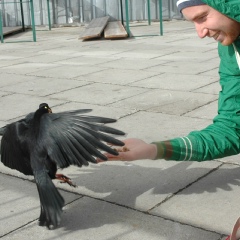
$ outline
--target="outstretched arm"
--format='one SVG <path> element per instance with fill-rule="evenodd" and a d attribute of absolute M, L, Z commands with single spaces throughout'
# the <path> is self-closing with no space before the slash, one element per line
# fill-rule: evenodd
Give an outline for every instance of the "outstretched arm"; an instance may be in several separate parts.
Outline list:
<path fill-rule="evenodd" d="M 199 131 L 193 131 L 186 136 L 173 139 L 166 141 L 160 141 L 149 144 L 139 139 L 126 139 L 125 142 L 127 152 L 120 152 L 118 157 L 107 156 L 111 160 L 121 160 L 130 161 L 140 159 L 161 159 L 183 161 L 202 161 L 211 160 L 228 156 L 235 155 L 240 153 L 240 87 L 239 83 L 240 79 L 240 70 L 235 58 L 233 46 L 223 46 L 219 43 L 219 48 L 221 53 L 220 76 L 220 82 L 222 89 L 219 95 L 218 111 L 218 115 L 214 118 L 213 123 L 204 129 Z"/>
<path fill-rule="evenodd" d="M 147 143 L 140 139 L 132 138 L 127 139 L 123 140 L 126 146 L 115 149 L 119 152 L 119 156 L 114 156 L 108 153 L 105 154 L 109 161 L 131 161 L 145 159 L 161 159 L 181 161 L 204 161 L 211 160 L 224 157 L 238 154 L 240 151 L 240 133 L 238 133 L 238 128 L 231 127 L 226 124 L 219 123 L 215 123 L 210 125 L 206 128 L 200 131 L 191 132 L 188 136 L 172 139 L 168 141 L 162 141 L 150 143 Z M 97 158 L 97 162 L 101 162 L 101 160 Z"/>
<path fill-rule="evenodd" d="M 119 153 L 118 157 L 107 153 L 105 154 L 108 158 L 109 161 L 131 161 L 145 159 L 155 159 L 157 155 L 157 146 L 154 144 L 149 144 L 140 139 L 132 138 L 123 140 L 124 144 L 125 143 L 124 147 L 116 148 L 116 149 Z M 103 162 L 99 159 L 97 159 L 97 162 Z"/>

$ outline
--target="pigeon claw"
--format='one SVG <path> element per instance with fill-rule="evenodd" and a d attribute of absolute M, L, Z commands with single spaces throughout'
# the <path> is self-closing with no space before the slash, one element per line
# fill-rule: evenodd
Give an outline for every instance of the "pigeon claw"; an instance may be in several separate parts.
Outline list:
<path fill-rule="evenodd" d="M 60 180 L 60 183 L 66 183 L 73 187 L 77 187 L 76 186 L 71 180 L 71 179 L 66 176 L 62 174 L 56 174 L 55 177 L 55 179 Z"/>

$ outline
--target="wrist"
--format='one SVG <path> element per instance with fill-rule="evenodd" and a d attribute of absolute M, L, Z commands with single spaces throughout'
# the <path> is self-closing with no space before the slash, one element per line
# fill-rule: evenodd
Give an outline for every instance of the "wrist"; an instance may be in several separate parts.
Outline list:
<path fill-rule="evenodd" d="M 162 143 L 163 142 L 155 142 L 151 143 L 152 147 L 153 151 L 152 149 L 152 154 L 151 159 L 154 160 L 159 159 L 163 159 L 164 153 L 164 147 Z"/>
<path fill-rule="evenodd" d="M 158 150 L 157 147 L 157 145 L 153 143 L 149 144 L 150 149 L 149 147 L 149 159 L 154 160 L 156 159 Z"/>

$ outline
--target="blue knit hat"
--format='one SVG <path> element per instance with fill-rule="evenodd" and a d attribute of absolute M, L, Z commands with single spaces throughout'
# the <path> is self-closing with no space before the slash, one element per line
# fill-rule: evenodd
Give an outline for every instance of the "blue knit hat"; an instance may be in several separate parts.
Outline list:
<path fill-rule="evenodd" d="M 182 11 L 182 9 L 193 6 L 204 5 L 206 4 L 201 0 L 178 0 L 176 4 L 180 12 Z"/>

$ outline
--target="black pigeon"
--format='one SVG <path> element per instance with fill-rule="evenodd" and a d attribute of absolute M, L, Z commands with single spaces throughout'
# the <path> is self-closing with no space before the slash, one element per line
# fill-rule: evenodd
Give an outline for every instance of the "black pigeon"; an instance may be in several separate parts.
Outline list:
<path fill-rule="evenodd" d="M 58 168 L 65 168 L 71 165 L 75 165 L 80 167 L 83 165 L 89 165 L 89 162 L 96 163 L 95 156 L 103 160 L 107 160 L 106 156 L 101 153 L 100 149 L 115 155 L 118 155 L 117 151 L 108 146 L 104 142 L 123 147 L 124 143 L 109 135 L 111 134 L 118 135 L 125 135 L 122 131 L 103 125 L 109 123 L 116 122 L 115 119 L 106 118 L 94 116 L 82 115 L 91 111 L 91 109 L 84 109 L 72 111 L 67 111 L 53 114 L 47 103 L 41 103 L 37 112 L 28 114 L 24 119 L 7 125 L 0 129 L 0 134 L 2 135 L 1 148 L 1 159 L 2 163 L 10 168 L 15 169 L 27 175 L 33 175 L 35 179 L 39 195 L 41 207 L 41 213 L 39 219 L 39 225 L 44 226 L 46 225 L 49 229 L 53 229 L 59 225 L 61 218 L 62 208 L 64 205 L 64 200 L 53 183 L 51 179 L 58 179 L 71 185 L 73 185 L 69 178 L 60 174 L 56 174 Z"/>

